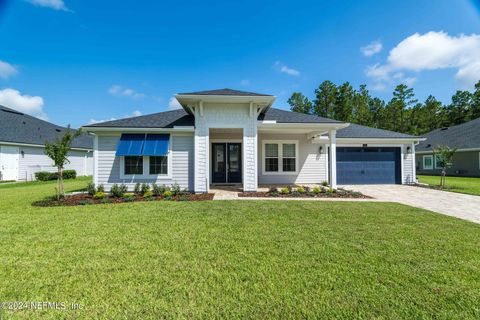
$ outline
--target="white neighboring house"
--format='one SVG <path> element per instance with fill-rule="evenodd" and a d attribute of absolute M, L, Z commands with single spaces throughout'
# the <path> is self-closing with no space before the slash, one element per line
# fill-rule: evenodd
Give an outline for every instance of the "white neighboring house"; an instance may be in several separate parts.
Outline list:
<path fill-rule="evenodd" d="M 246 191 L 255 191 L 259 185 L 318 184 L 327 180 L 334 188 L 339 184 L 407 184 L 415 181 L 415 146 L 422 138 L 409 135 L 341 122 L 330 119 L 272 108 L 275 97 L 271 95 L 225 89 L 176 94 L 182 109 L 88 125 L 83 128 L 94 134 L 94 184 L 103 184 L 108 191 L 113 184 L 125 183 L 131 190 L 136 182 L 156 183 L 170 185 L 176 183 L 182 187 L 197 192 L 208 192 L 212 185 L 239 185 Z"/>
<path fill-rule="evenodd" d="M 53 165 L 52 161 L 44 152 L 44 144 L 46 140 L 52 142 L 67 129 L 0 105 L 0 180 L 30 181 L 35 179 L 34 173 L 38 171 L 45 171 L 54 172 L 57 170 Z M 72 150 L 69 154 L 70 163 L 66 165 L 65 169 L 71 169 L 76 170 L 78 176 L 93 175 L 93 138 L 85 134 L 75 139 L 72 145 Z"/>

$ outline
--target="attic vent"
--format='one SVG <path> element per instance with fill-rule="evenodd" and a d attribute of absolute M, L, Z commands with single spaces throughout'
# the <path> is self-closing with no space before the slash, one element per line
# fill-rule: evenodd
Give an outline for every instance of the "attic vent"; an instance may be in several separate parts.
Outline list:
<path fill-rule="evenodd" d="M 12 110 L 1 108 L 0 109 L 1 110 L 5 112 L 11 113 L 13 114 L 24 115 L 23 113 Z"/>
<path fill-rule="evenodd" d="M 61 130 L 59 129 L 54 129 L 56 130 L 54 131 L 61 132 Z"/>
<path fill-rule="evenodd" d="M 444 127 L 440 129 L 443 130 L 441 131 L 448 130 L 448 127 Z"/>

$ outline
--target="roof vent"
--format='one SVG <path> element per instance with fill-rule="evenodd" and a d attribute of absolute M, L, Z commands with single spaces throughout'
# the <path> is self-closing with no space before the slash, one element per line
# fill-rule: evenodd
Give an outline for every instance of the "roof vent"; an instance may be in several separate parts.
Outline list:
<path fill-rule="evenodd" d="M 26 125 L 26 122 L 24 121 L 22 121 L 23 125 Z"/>
<path fill-rule="evenodd" d="M 425 148 L 430 148 L 431 146 L 431 144 L 429 144 L 425 146 L 427 147 Z"/>
<path fill-rule="evenodd" d="M 448 127 L 444 127 L 440 129 L 442 130 L 442 131 L 450 129 Z"/>
<path fill-rule="evenodd" d="M 61 130 L 59 129 L 54 129 L 56 130 L 54 131 L 61 132 Z"/>

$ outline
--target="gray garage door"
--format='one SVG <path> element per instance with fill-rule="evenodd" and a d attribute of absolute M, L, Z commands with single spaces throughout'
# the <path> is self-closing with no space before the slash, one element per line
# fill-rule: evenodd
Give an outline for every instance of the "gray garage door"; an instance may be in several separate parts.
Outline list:
<path fill-rule="evenodd" d="M 386 147 L 337 147 L 337 184 L 401 184 L 401 171 L 400 148 Z"/>

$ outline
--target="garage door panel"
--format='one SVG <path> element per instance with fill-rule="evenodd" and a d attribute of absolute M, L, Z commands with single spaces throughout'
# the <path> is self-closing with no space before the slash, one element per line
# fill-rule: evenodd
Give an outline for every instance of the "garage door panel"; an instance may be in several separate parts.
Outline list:
<path fill-rule="evenodd" d="M 391 184 L 400 183 L 400 148 L 356 148 L 341 147 L 337 149 L 337 182 L 340 184 Z"/>

